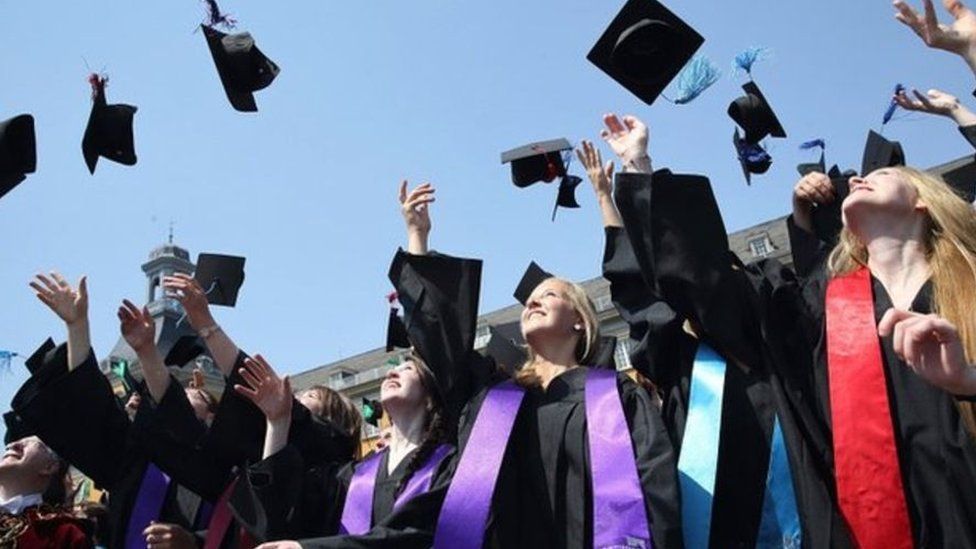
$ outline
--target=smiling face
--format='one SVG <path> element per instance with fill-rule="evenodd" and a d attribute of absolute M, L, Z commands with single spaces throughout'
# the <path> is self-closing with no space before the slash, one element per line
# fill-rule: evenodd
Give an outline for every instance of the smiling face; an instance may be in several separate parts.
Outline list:
<path fill-rule="evenodd" d="M 583 318 L 574 306 L 569 296 L 571 288 L 566 282 L 555 278 L 549 278 L 538 285 L 529 296 L 521 315 L 521 328 L 523 337 L 531 346 L 533 341 L 543 337 L 555 335 L 562 337 L 581 337 L 583 329 Z"/>
<path fill-rule="evenodd" d="M 0 462 L 0 475 L 14 474 L 29 479 L 40 479 L 49 477 L 57 472 L 59 465 L 59 461 L 55 454 L 36 436 L 30 436 L 12 442 L 6 446 Z"/>
<path fill-rule="evenodd" d="M 853 177 L 849 180 L 850 192 L 842 205 L 845 226 L 856 226 L 858 222 L 872 215 L 880 213 L 894 214 L 907 219 L 914 213 L 924 209 L 917 190 L 903 172 L 895 168 L 880 168 L 863 177 Z"/>
<path fill-rule="evenodd" d="M 384 407 L 392 406 L 427 406 L 428 394 L 422 383 L 418 365 L 411 359 L 390 370 L 386 375 L 380 389 L 380 401 Z"/>

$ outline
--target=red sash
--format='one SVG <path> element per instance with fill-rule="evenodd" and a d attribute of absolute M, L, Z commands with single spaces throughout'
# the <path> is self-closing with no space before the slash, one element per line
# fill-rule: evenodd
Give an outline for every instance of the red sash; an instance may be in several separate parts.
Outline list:
<path fill-rule="evenodd" d="M 236 476 L 225 489 L 217 501 L 207 529 L 203 549 L 219 549 L 233 521 L 233 515 L 229 505 L 229 500 L 238 481 Z M 257 545 L 248 533 L 241 527 L 238 532 L 238 549 L 244 549 L 252 548 Z"/>
<path fill-rule="evenodd" d="M 895 438 L 875 317 L 870 271 L 862 267 L 856 272 L 831 280 L 826 291 L 826 325 L 829 383 L 837 493 L 841 511 L 853 534 L 857 546 L 866 549 L 912 549 L 913 541 L 895 442 Z"/>

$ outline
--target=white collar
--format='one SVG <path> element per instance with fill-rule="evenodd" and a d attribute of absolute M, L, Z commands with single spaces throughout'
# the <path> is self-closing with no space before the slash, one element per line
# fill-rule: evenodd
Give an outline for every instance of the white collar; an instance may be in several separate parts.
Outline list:
<path fill-rule="evenodd" d="M 19 515 L 27 508 L 32 506 L 39 505 L 43 502 L 42 493 L 32 493 L 34 494 L 19 495 L 15 496 L 9 500 L 5 501 L 0 501 L 0 510 L 15 515 Z"/>

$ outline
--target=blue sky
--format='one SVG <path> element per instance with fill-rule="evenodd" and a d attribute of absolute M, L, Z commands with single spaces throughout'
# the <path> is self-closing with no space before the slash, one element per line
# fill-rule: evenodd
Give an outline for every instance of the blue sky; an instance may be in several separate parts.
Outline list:
<path fill-rule="evenodd" d="M 516 190 L 498 156 L 502 150 L 545 138 L 596 139 L 604 111 L 637 114 L 651 125 L 651 153 L 656 166 L 710 175 L 730 231 L 787 213 L 797 163 L 815 156 L 796 150 L 800 141 L 825 137 L 828 161 L 855 168 L 868 127 L 877 127 L 894 83 L 943 89 L 972 104 L 973 78 L 963 63 L 949 54 L 929 50 L 895 20 L 888 0 L 668 2 L 668 6 L 706 36 L 702 51 L 724 70 L 724 78 L 690 106 L 644 105 L 584 59 L 623 1 L 370 2 L 220 2 L 283 70 L 271 87 L 256 94 L 260 113 L 233 112 L 224 95 L 198 25 L 204 19 L 203 3 L 92 0 L 54 5 L 3 0 L 0 38 L 4 83 L 0 92 L 0 117 L 34 113 L 38 142 L 38 171 L 0 201 L 0 347 L 28 354 L 47 334 L 63 339 L 63 329 L 26 286 L 34 272 L 56 268 L 73 280 L 86 273 L 90 280 L 92 328 L 96 353 L 107 353 L 119 335 L 114 310 L 123 297 L 144 300 L 145 281 L 139 267 L 174 222 L 176 241 L 195 255 L 202 251 L 247 255 L 247 277 L 236 309 L 217 309 L 217 319 L 244 348 L 263 353 L 283 372 L 297 372 L 378 346 L 384 341 L 388 262 L 405 237 L 395 195 L 400 178 L 437 184 L 432 245 L 443 252 L 485 258 L 482 312 L 507 305 L 522 270 L 531 258 L 563 276 L 580 279 L 598 275 L 603 236 L 591 190 L 580 186 L 581 210 L 561 210 L 555 224 L 548 221 L 556 188 L 542 185 Z M 754 44 L 773 48 L 773 57 L 755 68 L 755 77 L 786 128 L 790 138 L 768 142 L 775 163 L 768 173 L 745 186 L 730 143 L 733 125 L 724 112 L 744 81 L 729 69 L 734 54 Z M 109 74 L 108 100 L 138 105 L 135 127 L 138 165 L 127 168 L 102 159 L 93 178 L 85 168 L 79 146 L 90 107 L 86 64 Z M 971 152 L 949 122 L 915 115 L 891 123 L 885 134 L 902 141 L 911 164 L 927 167 Z M 24 377 L 22 361 L 0 377 L 2 408 Z"/>

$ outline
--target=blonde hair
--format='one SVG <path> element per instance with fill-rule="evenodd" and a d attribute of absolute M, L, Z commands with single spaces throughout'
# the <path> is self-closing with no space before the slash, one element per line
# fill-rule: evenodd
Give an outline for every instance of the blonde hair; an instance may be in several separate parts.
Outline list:
<path fill-rule="evenodd" d="M 976 357 L 976 318 L 972 313 L 976 308 L 976 213 L 971 205 L 954 192 L 940 177 L 909 167 L 890 168 L 911 184 L 926 207 L 926 223 L 923 244 L 932 274 L 933 298 L 933 311 L 955 325 L 958 330 L 967 360 L 971 365 Z M 867 264 L 868 255 L 866 246 L 846 226 L 841 232 L 838 243 L 829 256 L 827 265 L 831 277 L 846 275 Z M 976 434 L 976 408 L 973 403 L 959 402 L 960 412 L 971 433 Z"/>
<path fill-rule="evenodd" d="M 563 295 L 570 303 L 582 320 L 583 328 L 582 336 L 578 340 L 575 352 L 575 357 L 577 364 L 585 364 L 591 361 L 598 350 L 598 344 L 600 336 L 599 323 L 594 304 L 581 285 L 558 277 L 550 277 L 539 284 L 551 281 L 555 281 L 564 285 L 566 290 Z M 516 382 L 524 386 L 538 386 L 542 383 L 534 367 L 536 356 L 531 346 L 527 346 L 527 360 L 515 376 Z"/>

